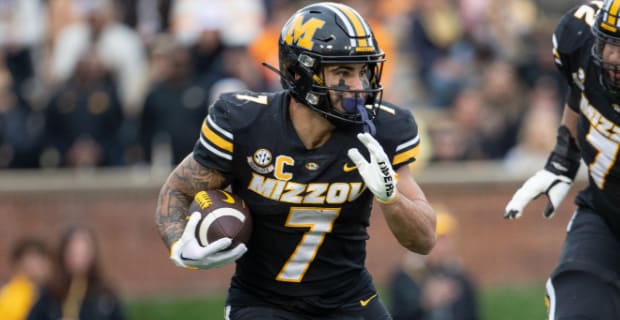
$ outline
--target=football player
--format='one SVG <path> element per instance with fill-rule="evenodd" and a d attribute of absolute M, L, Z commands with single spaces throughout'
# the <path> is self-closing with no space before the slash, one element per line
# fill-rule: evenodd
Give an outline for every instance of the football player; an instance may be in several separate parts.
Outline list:
<path fill-rule="evenodd" d="M 435 214 L 407 166 L 415 160 L 420 143 L 415 120 L 408 110 L 382 102 L 381 74 L 384 57 L 367 22 L 350 6 L 326 2 L 309 5 L 294 13 L 283 28 L 279 40 L 279 69 L 270 67 L 280 75 L 284 90 L 270 93 L 236 92 L 221 95 L 210 107 L 194 150 L 170 175 L 160 192 L 156 221 L 163 240 L 171 250 L 171 259 L 180 267 L 210 269 L 236 261 L 236 271 L 231 281 L 226 304 L 227 319 L 390 319 L 389 314 L 379 298 L 371 277 L 365 266 L 367 230 L 371 208 L 377 206 L 395 237 L 405 248 L 425 255 L 435 244 Z M 231 239 L 224 238 L 200 248 L 193 235 L 199 215 L 186 212 L 193 195 L 202 189 L 227 188 L 244 199 L 252 213 L 253 229 L 250 242 L 230 248 Z"/>
<path fill-rule="evenodd" d="M 545 194 L 549 201 L 544 211 L 544 218 L 551 217 L 567 194 L 582 161 L 588 166 L 588 185 L 578 193 L 575 202 L 578 208 L 570 221 L 560 258 L 546 285 L 550 319 L 620 319 L 620 165 L 619 161 L 620 142 L 620 0 L 595 1 L 575 7 L 562 17 L 553 36 L 555 63 L 568 82 L 570 87 L 561 125 L 558 130 L 556 145 L 543 169 L 527 180 L 507 205 L 504 216 L 509 219 L 519 218 L 527 204 L 540 195 Z"/>

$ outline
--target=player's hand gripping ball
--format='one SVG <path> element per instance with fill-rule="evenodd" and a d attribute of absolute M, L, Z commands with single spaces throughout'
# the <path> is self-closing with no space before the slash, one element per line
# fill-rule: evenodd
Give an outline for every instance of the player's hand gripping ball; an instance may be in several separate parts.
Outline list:
<path fill-rule="evenodd" d="M 208 190 L 198 192 L 195 196 L 189 208 L 190 215 L 194 212 L 199 212 L 202 216 L 196 228 L 195 235 L 199 244 L 203 246 L 225 237 L 233 239 L 230 248 L 234 248 L 240 243 L 247 244 L 250 238 L 252 229 L 252 224 L 250 212 L 244 201 L 238 196 L 222 190 Z"/>

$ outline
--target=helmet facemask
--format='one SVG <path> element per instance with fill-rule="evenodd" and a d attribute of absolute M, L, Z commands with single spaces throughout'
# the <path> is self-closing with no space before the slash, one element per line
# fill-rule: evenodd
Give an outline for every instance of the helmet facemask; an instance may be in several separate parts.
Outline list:
<path fill-rule="evenodd" d="M 328 67 L 346 65 L 346 63 L 321 64 L 319 68 L 320 76 L 315 76 L 311 89 L 307 95 L 312 101 L 318 101 L 312 105 L 307 100 L 306 102 L 311 108 L 320 113 L 337 126 L 349 126 L 353 124 L 362 124 L 367 132 L 374 134 L 375 130 L 373 122 L 377 114 L 377 109 L 381 103 L 383 90 L 380 81 L 382 69 L 382 62 L 364 63 L 365 78 L 361 80 L 363 89 L 353 89 L 341 78 L 337 84 L 331 83 L 332 84 L 325 83 L 325 72 Z M 352 62 L 348 64 L 360 64 L 357 62 Z M 335 107 L 339 104 L 341 108 Z"/>
<path fill-rule="evenodd" d="M 591 30 L 595 38 L 595 42 L 591 51 L 594 63 L 599 67 L 599 79 L 602 86 L 606 89 L 607 93 L 615 98 L 620 98 L 620 62 L 613 62 L 604 60 L 604 50 L 609 46 L 616 46 L 620 51 L 620 28 L 618 10 L 620 0 L 607 0 L 602 5 L 596 15 L 595 21 L 592 25 Z"/>
<path fill-rule="evenodd" d="M 603 50 L 606 45 L 611 45 L 620 46 L 620 43 L 603 39 L 597 38 L 592 48 L 592 54 L 595 64 L 600 68 L 599 79 L 602 85 L 606 90 L 610 94 L 620 98 L 620 63 L 616 63 L 603 60 Z"/>

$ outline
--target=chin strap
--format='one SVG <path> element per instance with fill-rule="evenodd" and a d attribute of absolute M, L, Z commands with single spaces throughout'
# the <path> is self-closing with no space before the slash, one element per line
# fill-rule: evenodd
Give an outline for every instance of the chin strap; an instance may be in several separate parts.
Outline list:
<path fill-rule="evenodd" d="M 369 133 L 373 136 L 376 134 L 376 128 L 373 121 L 369 119 L 368 112 L 364 105 L 364 99 L 360 97 L 347 97 L 342 99 L 342 105 L 344 110 L 348 113 L 359 113 L 362 119 L 364 132 Z"/>

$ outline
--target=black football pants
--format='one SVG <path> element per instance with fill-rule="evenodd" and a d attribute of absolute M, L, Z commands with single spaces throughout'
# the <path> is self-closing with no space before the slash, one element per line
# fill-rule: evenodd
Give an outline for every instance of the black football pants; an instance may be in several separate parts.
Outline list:
<path fill-rule="evenodd" d="M 250 307 L 226 306 L 226 320 L 320 320 L 391 320 L 389 313 L 379 298 L 375 298 L 366 305 L 327 315 L 316 316 L 305 314 L 300 314 L 291 312 L 273 307 Z"/>
<path fill-rule="evenodd" d="M 620 320 L 620 242 L 617 236 L 612 233 L 602 217 L 589 209 L 579 208 L 569 224 L 559 263 L 547 283 L 547 296 L 549 300 L 549 320 Z"/>

